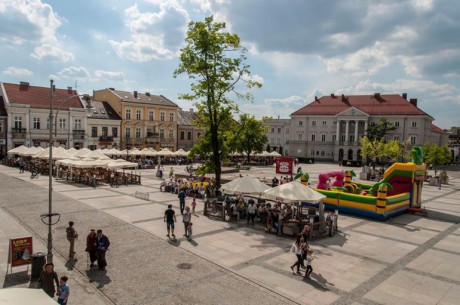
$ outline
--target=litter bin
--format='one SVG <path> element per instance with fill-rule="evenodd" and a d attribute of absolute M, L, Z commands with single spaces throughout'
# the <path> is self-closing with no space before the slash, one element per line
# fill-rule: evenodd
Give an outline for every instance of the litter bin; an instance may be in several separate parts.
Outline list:
<path fill-rule="evenodd" d="M 40 275 L 43 270 L 43 268 L 45 264 L 45 254 L 41 252 L 37 252 L 37 253 L 32 254 L 32 263 L 31 278 L 32 280 L 41 278 L 40 277 Z"/>

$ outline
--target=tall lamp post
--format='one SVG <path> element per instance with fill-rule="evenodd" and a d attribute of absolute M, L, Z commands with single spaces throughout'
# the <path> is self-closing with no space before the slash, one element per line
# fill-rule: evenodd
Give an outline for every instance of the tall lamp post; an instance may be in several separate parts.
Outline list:
<path fill-rule="evenodd" d="M 49 125 L 49 188 L 48 213 L 40 215 L 41 220 L 44 224 L 48 225 L 47 253 L 47 263 L 53 263 L 52 242 L 52 225 L 56 224 L 60 219 L 60 213 L 52 213 L 52 192 L 53 164 L 52 160 L 53 136 L 53 108 L 54 86 L 54 81 L 50 79 L 50 102 Z M 77 97 L 82 95 L 74 95 L 62 100 L 61 105 L 65 102 L 72 98 Z M 57 217 L 57 220 L 53 220 L 52 217 Z M 90 97 L 86 94 L 82 96 Z M 69 123 L 69 129 L 70 127 L 70 121 Z"/>

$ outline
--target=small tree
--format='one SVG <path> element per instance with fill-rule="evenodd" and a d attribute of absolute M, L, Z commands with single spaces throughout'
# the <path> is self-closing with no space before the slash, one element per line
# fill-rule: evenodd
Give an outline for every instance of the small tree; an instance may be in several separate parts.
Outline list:
<path fill-rule="evenodd" d="M 402 149 L 399 141 L 397 140 L 392 140 L 384 144 L 384 151 L 383 155 L 387 156 L 389 158 L 394 162 L 398 161 L 399 157 L 400 158 L 402 151 Z"/>
<path fill-rule="evenodd" d="M 268 127 L 263 126 L 261 121 L 254 118 L 246 114 L 241 114 L 239 122 L 238 129 L 235 133 L 235 137 L 236 149 L 237 151 L 246 155 L 248 164 L 250 161 L 251 153 L 256 152 L 262 152 L 264 146 L 268 141 L 268 139 L 265 133 L 266 133 Z"/>
<path fill-rule="evenodd" d="M 365 136 L 360 139 L 361 151 L 361 156 L 365 159 L 369 158 L 374 162 L 373 167 L 375 170 L 375 162 L 376 164 L 378 158 L 380 158 L 385 155 L 384 148 L 384 138 L 377 140 L 375 137 L 374 140 L 370 140 L 367 136 Z"/>
<path fill-rule="evenodd" d="M 397 128 L 394 124 L 390 122 L 385 118 L 381 118 L 378 124 L 369 125 L 367 132 L 369 139 L 373 139 L 375 138 L 378 140 L 384 139 L 388 131 L 392 131 L 397 129 Z"/>
<path fill-rule="evenodd" d="M 423 149 L 425 153 L 425 163 L 433 165 L 436 170 L 437 166 L 443 165 L 447 164 L 451 162 L 452 157 L 447 145 L 440 146 L 436 144 L 431 143 L 427 143 L 423 145 Z"/>

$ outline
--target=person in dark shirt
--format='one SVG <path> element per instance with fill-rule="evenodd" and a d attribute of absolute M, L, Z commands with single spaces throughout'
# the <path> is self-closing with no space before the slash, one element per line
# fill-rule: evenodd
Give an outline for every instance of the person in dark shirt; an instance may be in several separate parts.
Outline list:
<path fill-rule="evenodd" d="M 179 201 L 181 214 L 183 214 L 185 206 L 185 202 L 186 194 L 184 190 L 185 189 L 180 189 L 179 193 L 178 194 Z"/>
<path fill-rule="evenodd" d="M 59 282 L 57 273 L 54 270 L 54 264 L 52 263 L 48 263 L 44 266 L 44 270 L 41 273 L 39 281 L 39 287 L 43 289 L 51 298 L 54 298 L 54 296 L 56 292 L 59 288 Z"/>
<path fill-rule="evenodd" d="M 169 239 L 170 235 L 170 230 L 173 238 L 174 237 L 175 239 L 174 230 L 174 224 L 176 221 L 175 211 L 172 209 L 172 205 L 170 204 L 169 203 L 168 208 L 165 212 L 164 217 L 164 222 L 166 222 L 167 226 L 167 232 L 168 232 L 167 236 Z"/>
<path fill-rule="evenodd" d="M 110 241 L 106 235 L 102 234 L 102 230 L 98 229 L 97 232 L 96 243 L 97 241 L 97 249 L 96 253 L 99 270 L 106 271 L 107 262 L 106 261 L 105 257 L 107 252 L 110 245 Z"/>

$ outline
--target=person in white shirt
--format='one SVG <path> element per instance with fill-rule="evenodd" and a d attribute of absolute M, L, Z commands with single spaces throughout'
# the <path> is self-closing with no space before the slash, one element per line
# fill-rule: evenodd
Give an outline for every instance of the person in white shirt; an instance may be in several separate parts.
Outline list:
<path fill-rule="evenodd" d="M 247 223 L 248 225 L 250 220 L 252 221 L 252 226 L 254 226 L 254 220 L 256 216 L 257 212 L 257 207 L 255 204 L 254 200 L 250 199 L 248 202 L 248 206 L 247 210 L 248 214 Z"/>

